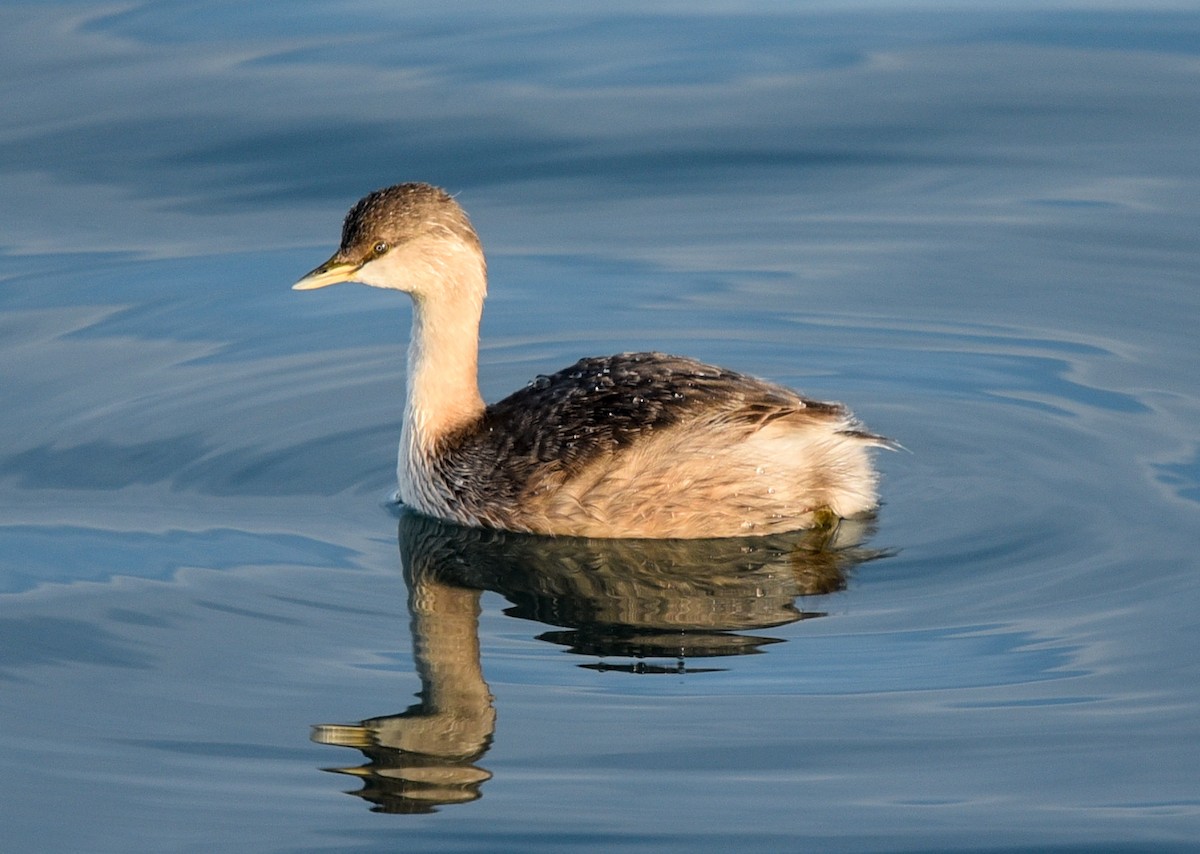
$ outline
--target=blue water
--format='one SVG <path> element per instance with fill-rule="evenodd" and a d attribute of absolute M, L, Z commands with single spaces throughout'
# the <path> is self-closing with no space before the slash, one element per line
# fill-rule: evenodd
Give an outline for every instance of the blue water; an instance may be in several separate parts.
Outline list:
<path fill-rule="evenodd" d="M 6 851 L 65 851 L 1192 851 L 1200 838 L 1200 437 L 1200 176 L 1200 7 L 986 5 L 706 3 L 644 11 L 642 5 L 290 3 L 287 10 L 201 0 L 190 2 L 11 4 L 0 11 L 0 400 L 0 818 Z M 288 285 L 330 254 L 345 209 L 365 191 L 404 179 L 443 184 L 469 209 L 490 256 L 480 382 L 489 400 L 587 354 L 651 348 L 682 352 L 844 402 L 907 450 L 882 456 L 884 504 L 874 524 L 815 539 L 677 548 L 531 540 L 435 527 L 390 509 L 409 313 L 404 297 L 350 286 L 297 295 Z"/>

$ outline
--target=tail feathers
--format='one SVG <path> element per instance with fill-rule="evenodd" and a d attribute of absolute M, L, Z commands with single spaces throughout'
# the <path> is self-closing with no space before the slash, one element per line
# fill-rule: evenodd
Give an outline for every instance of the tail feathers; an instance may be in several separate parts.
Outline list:
<path fill-rule="evenodd" d="M 908 450 L 902 445 L 893 439 L 861 429 L 847 429 L 838 431 L 838 435 L 842 435 L 860 440 L 869 445 L 892 451 Z"/>

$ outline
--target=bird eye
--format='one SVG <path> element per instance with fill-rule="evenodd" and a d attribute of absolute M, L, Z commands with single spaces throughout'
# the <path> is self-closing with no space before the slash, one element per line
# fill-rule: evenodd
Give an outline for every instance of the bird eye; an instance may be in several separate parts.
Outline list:
<path fill-rule="evenodd" d="M 384 241 L 378 241 L 373 248 L 373 253 L 377 256 L 381 255 L 387 252 L 390 247 L 388 243 Z"/>

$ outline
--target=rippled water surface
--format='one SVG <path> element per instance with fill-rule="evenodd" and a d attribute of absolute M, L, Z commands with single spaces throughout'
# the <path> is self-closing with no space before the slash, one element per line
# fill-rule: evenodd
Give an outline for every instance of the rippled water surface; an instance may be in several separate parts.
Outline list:
<path fill-rule="evenodd" d="M 796 8 L 774 3 L 519 5 L 295 2 L 288 11 L 211 0 L 191 3 L 13 3 L 0 10 L 0 198 L 0 822 L 12 851 L 1189 851 L 1200 836 L 1200 583 L 1200 347 L 1200 10 L 1185 5 L 911 8 L 902 3 Z M 350 286 L 298 295 L 287 286 L 330 253 L 345 208 L 365 191 L 404 179 L 446 185 L 470 211 L 488 249 L 492 284 L 483 333 L 481 384 L 489 400 L 587 354 L 651 348 L 683 352 L 843 401 L 907 450 L 882 457 L 884 505 L 874 523 L 767 540 L 683 544 L 552 541 L 450 529 L 390 509 L 409 313 L 404 297 Z"/>

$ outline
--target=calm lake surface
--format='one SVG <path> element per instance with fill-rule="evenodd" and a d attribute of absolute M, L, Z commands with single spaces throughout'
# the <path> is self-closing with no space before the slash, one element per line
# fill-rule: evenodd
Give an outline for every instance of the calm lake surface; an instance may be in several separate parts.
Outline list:
<path fill-rule="evenodd" d="M 0 820 L 6 850 L 359 852 L 1192 851 L 1200 833 L 1200 7 L 1076 3 L 1051 12 L 1025 4 L 805 6 L 780 3 L 598 4 L 294 3 L 278 8 L 212 0 L 188 3 L 9 3 L 0 10 L 0 365 Z M 366 191 L 403 180 L 437 182 L 460 196 L 488 248 L 492 283 L 484 324 L 480 383 L 490 401 L 583 355 L 647 348 L 682 352 L 844 402 L 907 450 L 880 457 L 885 503 L 872 525 L 846 525 L 835 535 L 686 545 L 542 540 L 449 529 L 391 508 L 410 307 L 403 296 L 351 286 L 298 295 L 288 286 L 332 252 L 346 207 Z"/>

